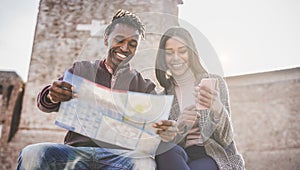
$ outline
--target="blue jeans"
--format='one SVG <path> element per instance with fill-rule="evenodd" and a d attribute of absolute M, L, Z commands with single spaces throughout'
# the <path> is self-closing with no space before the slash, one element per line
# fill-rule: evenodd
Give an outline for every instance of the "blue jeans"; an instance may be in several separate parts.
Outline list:
<path fill-rule="evenodd" d="M 39 143 L 37 144 L 29 145 L 24 148 L 21 152 L 19 156 L 17 169 L 20 170 L 85 170 L 89 169 L 94 170 L 121 170 L 144 169 L 148 169 L 155 170 L 155 163 L 153 159 L 149 157 L 141 157 L 135 156 L 133 151 L 113 149 L 102 148 L 94 147 L 73 147 L 68 145 L 49 143 Z"/>

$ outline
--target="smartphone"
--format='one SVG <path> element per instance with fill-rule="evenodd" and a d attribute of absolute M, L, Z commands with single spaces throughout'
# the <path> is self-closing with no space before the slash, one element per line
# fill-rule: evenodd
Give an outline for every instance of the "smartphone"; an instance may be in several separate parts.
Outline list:
<path fill-rule="evenodd" d="M 217 85 L 217 79 L 215 78 L 203 78 L 199 84 L 200 85 L 202 85 L 208 87 L 210 89 L 216 89 Z M 196 109 L 199 110 L 203 110 L 208 109 L 208 108 L 202 105 L 197 102 L 196 103 Z"/>

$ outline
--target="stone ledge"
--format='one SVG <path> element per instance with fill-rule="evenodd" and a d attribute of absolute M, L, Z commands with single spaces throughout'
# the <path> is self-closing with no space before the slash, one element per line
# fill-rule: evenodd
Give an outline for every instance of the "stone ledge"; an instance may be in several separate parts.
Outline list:
<path fill-rule="evenodd" d="M 246 86 L 251 85 L 251 86 L 259 84 L 266 84 L 273 83 L 277 83 L 281 81 L 298 80 L 300 79 L 300 67 L 295 67 L 297 68 L 293 68 L 287 69 L 274 71 L 259 73 L 251 74 L 236 76 L 230 76 L 225 78 L 227 83 L 228 83 L 228 86 L 235 87 Z"/>
<path fill-rule="evenodd" d="M 243 153 L 243 156 L 246 163 L 246 169 L 249 170 L 299 170 L 300 166 L 300 148 L 296 148 L 294 149 L 279 150 L 267 151 L 258 151 L 260 152 L 254 151 L 250 151 Z"/>

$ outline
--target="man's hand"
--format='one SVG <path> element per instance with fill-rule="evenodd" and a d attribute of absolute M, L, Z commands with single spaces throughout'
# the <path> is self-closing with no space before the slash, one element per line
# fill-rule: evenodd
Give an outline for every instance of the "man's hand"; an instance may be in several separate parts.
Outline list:
<path fill-rule="evenodd" d="M 172 120 L 163 120 L 156 123 L 152 124 L 152 127 L 157 129 L 156 133 L 161 137 L 162 141 L 167 142 L 168 142 L 174 139 L 174 138 L 177 134 L 178 130 L 176 125 L 176 121 Z"/>
<path fill-rule="evenodd" d="M 56 103 L 68 101 L 75 97 L 77 97 L 77 95 L 78 94 L 74 93 L 74 86 L 66 82 L 59 80 L 53 82 L 49 89 L 49 93 L 48 93 L 47 97 L 52 103 Z"/>

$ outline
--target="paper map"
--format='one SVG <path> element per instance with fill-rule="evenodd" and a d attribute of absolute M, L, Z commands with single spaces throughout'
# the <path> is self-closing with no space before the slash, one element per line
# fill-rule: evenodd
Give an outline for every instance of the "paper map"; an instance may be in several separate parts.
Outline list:
<path fill-rule="evenodd" d="M 63 80 L 75 86 L 75 92 L 78 93 L 78 97 L 67 102 L 62 102 L 56 119 L 55 124 L 68 130 L 73 131 L 97 140 L 116 145 L 132 150 L 137 150 L 141 152 L 153 155 L 160 142 L 160 138 L 152 127 L 152 123 L 161 120 L 167 120 L 168 118 L 173 99 L 173 95 L 157 95 L 134 92 L 113 90 L 72 74 L 70 72 L 66 72 Z"/>

